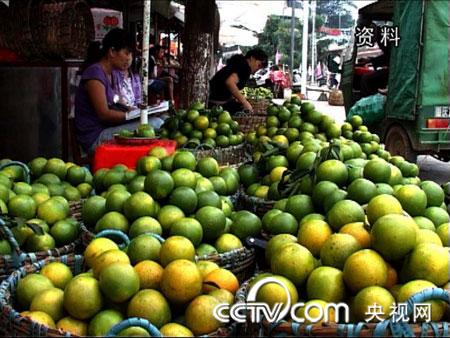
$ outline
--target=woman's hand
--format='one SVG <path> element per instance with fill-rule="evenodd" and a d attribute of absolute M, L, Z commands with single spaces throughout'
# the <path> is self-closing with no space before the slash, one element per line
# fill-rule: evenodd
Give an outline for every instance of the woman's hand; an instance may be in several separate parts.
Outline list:
<path fill-rule="evenodd" d="M 253 108 L 251 104 L 246 100 L 245 101 L 243 104 L 243 109 L 246 111 L 253 112 Z"/>

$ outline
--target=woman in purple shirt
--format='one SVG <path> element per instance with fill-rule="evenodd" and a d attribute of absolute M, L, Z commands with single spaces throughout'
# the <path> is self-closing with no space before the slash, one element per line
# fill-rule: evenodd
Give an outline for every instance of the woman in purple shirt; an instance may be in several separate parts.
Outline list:
<path fill-rule="evenodd" d="M 75 98 L 75 122 L 78 140 L 84 149 L 89 153 L 93 153 L 98 145 L 107 140 L 112 138 L 114 133 L 116 133 L 123 129 L 133 130 L 137 128 L 139 121 L 126 123 L 126 112 L 114 107 L 118 100 L 118 96 L 115 90 L 118 84 L 114 84 L 115 77 L 113 75 L 113 70 L 122 71 L 128 68 L 128 64 L 132 51 L 132 40 L 128 34 L 123 29 L 114 29 L 107 33 L 102 42 L 101 47 L 98 43 L 90 46 L 86 63 L 90 65 L 83 71 L 80 83 Z"/>

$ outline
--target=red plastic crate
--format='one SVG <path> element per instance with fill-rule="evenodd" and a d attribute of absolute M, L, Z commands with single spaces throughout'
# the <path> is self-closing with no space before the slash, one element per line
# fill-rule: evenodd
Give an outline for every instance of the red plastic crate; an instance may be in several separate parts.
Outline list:
<path fill-rule="evenodd" d="M 110 168 L 118 164 L 123 164 L 131 169 L 135 169 L 139 158 L 147 155 L 150 150 L 157 146 L 164 147 L 167 151 L 169 155 L 175 152 L 177 143 L 172 140 L 155 140 L 148 144 L 135 146 L 117 144 L 115 141 L 108 142 L 101 145 L 96 149 L 93 161 L 93 173 L 102 168 Z"/>

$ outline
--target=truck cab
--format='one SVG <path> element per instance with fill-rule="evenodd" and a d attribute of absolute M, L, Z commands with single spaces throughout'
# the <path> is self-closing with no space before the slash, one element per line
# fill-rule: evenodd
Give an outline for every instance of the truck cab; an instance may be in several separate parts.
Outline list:
<path fill-rule="evenodd" d="M 359 28 L 362 23 L 372 22 L 379 26 L 387 26 L 397 29 L 400 40 L 391 49 L 388 68 L 388 77 L 387 96 L 384 119 L 376 125 L 368 126 L 372 131 L 378 133 L 392 155 L 400 155 L 411 161 L 415 160 L 418 154 L 430 154 L 441 160 L 450 161 L 450 91 L 448 75 L 450 60 L 449 55 L 449 2 L 434 0 L 424 1 L 402 1 L 380 0 L 359 10 Z M 346 112 L 361 98 L 361 79 L 364 73 L 359 64 L 360 59 L 377 56 L 382 52 L 375 42 L 374 47 L 358 46 L 356 38 L 344 55 L 341 84 Z"/>

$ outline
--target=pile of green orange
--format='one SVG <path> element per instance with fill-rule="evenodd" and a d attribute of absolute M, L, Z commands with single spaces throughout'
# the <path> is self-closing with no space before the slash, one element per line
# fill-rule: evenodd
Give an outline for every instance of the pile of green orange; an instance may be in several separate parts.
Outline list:
<path fill-rule="evenodd" d="M 271 273 L 258 276 L 255 281 L 268 276 L 273 276 L 286 286 L 291 296 L 291 304 L 295 304 L 300 298 L 306 302 L 304 306 L 295 313 L 307 323 L 317 323 L 305 317 L 305 307 L 311 305 L 317 307 L 308 314 L 323 321 L 333 322 L 337 320 L 335 310 L 328 305 L 344 302 L 349 306 L 351 322 L 366 321 L 374 322 L 389 317 L 396 305 L 404 303 L 414 294 L 424 289 L 440 287 L 450 290 L 448 256 L 450 216 L 442 205 L 443 191 L 436 183 L 428 181 L 422 182 L 421 186 L 409 184 L 395 187 L 394 195 L 376 192 L 376 186 L 364 181 L 356 195 L 352 192 L 338 194 L 339 188 L 333 181 L 322 181 L 315 187 L 312 197 L 305 195 L 293 196 L 266 213 L 262 220 L 264 230 L 274 235 L 267 244 L 265 255 Z M 257 300 L 271 304 L 278 302 L 286 303 L 287 299 L 282 287 L 270 282 L 258 291 Z M 431 322 L 445 320 L 446 303 L 438 300 L 424 302 L 431 305 Z M 323 210 L 327 201 L 334 200 L 333 195 L 346 195 L 328 205 L 328 211 Z M 378 316 L 372 316 L 369 309 L 379 306 Z M 320 311 L 327 314 L 327 318 L 321 317 Z M 365 202 L 355 202 L 364 196 Z"/>
<path fill-rule="evenodd" d="M 389 152 L 383 149 L 378 136 L 369 132 L 359 116 L 355 116 L 340 127 L 329 117 L 316 111 L 311 103 L 305 101 L 300 107 L 294 103 L 288 103 L 280 107 L 270 106 L 268 120 L 283 120 L 283 126 L 288 124 L 288 128 L 269 127 L 270 123 L 259 127 L 257 131 L 247 135 L 247 140 L 254 145 L 253 163 L 243 165 L 239 170 L 241 181 L 248 195 L 271 200 L 277 200 L 285 196 L 279 189 L 280 182 L 287 183 L 291 173 L 310 171 L 312 175 L 306 175 L 299 183 L 297 192 L 310 195 L 316 183 L 329 178 L 344 190 L 356 179 L 361 178 L 369 180 L 378 185 L 379 189 L 388 189 L 386 184 L 393 186 L 399 184 L 416 184 L 420 183 L 418 166 L 405 160 L 398 156 L 391 156 Z M 335 153 L 330 153 L 328 157 L 321 159 L 322 150 L 330 147 L 335 149 Z M 270 115 L 275 111 L 278 115 Z"/>
<path fill-rule="evenodd" d="M 6 167 L 0 171 L 0 211 L 12 218 L 16 218 L 15 225 L 11 230 L 20 247 L 25 251 L 34 252 L 51 249 L 71 243 L 78 237 L 79 230 L 77 222 L 70 217 L 69 206 L 69 201 L 77 201 L 90 195 L 92 190 L 92 176 L 89 171 L 72 163 L 66 163 L 60 159 L 56 158 L 47 159 L 40 157 L 32 160 L 29 164 L 31 175 L 31 185 L 25 182 L 23 167 L 16 165 Z M 0 243 L 1 254 L 9 254 L 12 248 L 4 238 Z M 2 163 L 9 163 L 5 159 Z"/>
<path fill-rule="evenodd" d="M 118 135 L 122 137 L 128 138 L 132 138 L 136 137 L 141 138 L 155 138 L 156 134 L 154 128 L 148 124 L 141 124 L 135 130 L 131 131 L 127 129 L 124 129 L 120 131 Z"/>
<path fill-rule="evenodd" d="M 202 144 L 205 144 L 211 147 L 225 147 L 238 145 L 244 143 L 244 134 L 239 131 L 239 125 L 231 116 L 229 112 L 225 111 L 220 107 L 215 107 L 211 109 L 204 109 L 204 105 L 198 103 L 191 106 L 188 111 L 182 110 L 178 110 L 175 116 L 167 119 L 161 129 L 160 134 L 162 138 L 169 138 L 176 141 L 179 147 L 184 147 L 194 148 Z"/>
<path fill-rule="evenodd" d="M 150 232 L 165 236 L 178 235 L 188 238 L 196 248 L 198 256 L 214 252 L 226 252 L 243 246 L 241 240 L 258 234 L 261 228 L 261 222 L 258 217 L 247 211 L 233 212 L 233 204 L 229 196 L 235 194 L 239 187 L 239 176 L 236 170 L 231 168 L 220 168 L 216 160 L 210 156 L 197 161 L 194 155 L 188 151 L 178 151 L 167 157 L 163 148 L 152 148 L 149 155 L 138 159 L 137 172 L 126 170 L 121 166 L 108 170 L 98 170 L 94 176 L 94 184 L 99 195 L 90 197 L 83 205 L 82 218 L 85 224 L 96 232 L 107 229 L 114 229 L 127 233 L 132 240 L 132 247 L 137 236 L 146 232 Z M 136 243 L 137 248 L 146 243 Z"/>
<path fill-rule="evenodd" d="M 53 262 L 45 265 L 39 273 L 30 274 L 20 280 L 15 292 L 16 307 L 20 314 L 49 327 L 63 330 L 79 336 L 105 336 L 113 326 L 130 317 L 137 317 L 147 319 L 160 330 L 164 336 L 176 336 L 185 337 L 213 333 L 223 324 L 213 317 L 213 309 L 220 303 L 233 304 L 234 295 L 239 286 L 239 282 L 232 272 L 207 261 L 195 262 L 195 254 L 194 247 L 190 241 L 180 236 L 169 237 L 162 245 L 152 235 L 145 234 L 137 237 L 154 239 L 159 246 L 150 249 L 155 253 L 153 258 L 133 262 L 133 258 L 125 251 L 121 251 L 113 241 L 105 238 L 94 239 L 85 250 L 84 259 L 89 271 L 74 276 L 68 266 L 59 262 Z M 147 331 L 139 327 L 130 327 L 120 332 L 118 336 L 150 336 Z M 149 249 L 142 248 L 142 255 Z"/>

